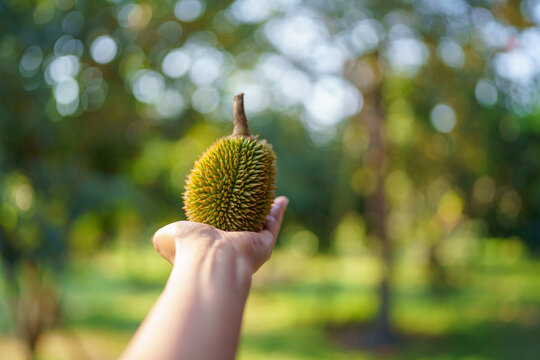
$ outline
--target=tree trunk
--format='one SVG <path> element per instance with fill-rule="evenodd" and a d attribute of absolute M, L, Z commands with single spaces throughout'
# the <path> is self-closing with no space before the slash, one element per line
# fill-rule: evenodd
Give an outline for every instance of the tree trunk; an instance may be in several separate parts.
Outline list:
<path fill-rule="evenodd" d="M 392 262 L 393 254 L 391 242 L 388 238 L 386 230 L 387 211 L 386 206 L 385 184 L 387 161 L 387 148 L 384 139 L 384 113 L 381 104 L 382 89 L 380 84 L 364 96 L 364 109 L 361 116 L 369 133 L 369 144 L 365 159 L 365 166 L 375 173 L 377 177 L 377 187 L 374 193 L 366 197 L 366 219 L 372 232 L 378 240 L 382 267 L 381 276 L 378 292 L 380 306 L 375 321 L 376 330 L 383 339 L 390 340 L 392 332 L 390 322 L 391 293 L 390 288 L 392 273 Z"/>
<path fill-rule="evenodd" d="M 365 127 L 369 135 L 369 144 L 365 154 L 364 166 L 376 175 L 377 185 L 376 190 L 365 198 L 365 219 L 371 233 L 376 238 L 381 262 L 381 276 L 378 290 L 379 302 L 379 308 L 375 318 L 375 327 L 371 342 L 375 345 L 391 342 L 395 339 L 391 327 L 390 315 L 391 303 L 391 288 L 393 264 L 393 247 L 386 230 L 387 216 L 387 210 L 385 188 L 386 172 L 388 164 L 388 149 L 385 139 L 385 115 L 382 104 L 382 90 L 384 77 L 379 68 L 379 55 L 376 53 L 370 56 L 364 56 L 361 63 L 357 60 L 352 60 L 347 63 L 344 72 L 345 77 L 351 81 L 362 93 L 364 98 L 363 108 L 357 118 Z M 362 67 L 369 66 L 375 75 L 370 83 L 364 82 Z"/>

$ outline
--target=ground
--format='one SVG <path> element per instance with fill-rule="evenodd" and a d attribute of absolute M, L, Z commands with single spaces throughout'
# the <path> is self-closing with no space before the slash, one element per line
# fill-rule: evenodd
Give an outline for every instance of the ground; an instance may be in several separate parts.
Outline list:
<path fill-rule="evenodd" d="M 377 258 L 367 255 L 345 256 L 329 255 L 303 256 L 297 253 L 281 250 L 256 275 L 247 305 L 238 359 L 296 359 L 512 359 L 538 359 L 540 354 L 540 261 L 525 256 L 508 261 L 503 257 L 481 258 L 473 264 L 459 264 L 448 268 L 448 284 L 443 289 L 430 287 L 424 262 L 413 259 L 401 259 L 396 267 L 392 319 L 400 340 L 393 345 L 381 347 L 366 346 L 360 339 L 369 331 L 369 322 L 377 308 L 376 286 L 379 272 Z M 86 359 L 116 359 L 157 297 L 166 279 L 170 266 L 146 246 L 116 245 L 93 259 L 77 259 L 63 278 L 63 305 L 66 315 L 59 327 L 43 336 L 38 345 L 38 360 Z M 22 353 L 20 344 L 8 333 L 6 324 L 2 323 L 3 331 L 0 335 L 0 359 L 20 359 Z"/>

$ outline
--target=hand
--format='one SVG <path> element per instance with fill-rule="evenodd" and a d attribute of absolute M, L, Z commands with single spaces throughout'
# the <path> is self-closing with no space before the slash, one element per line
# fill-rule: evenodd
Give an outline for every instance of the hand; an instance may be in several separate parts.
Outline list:
<path fill-rule="evenodd" d="M 282 196 L 275 199 L 271 210 L 263 229 L 259 232 L 227 232 L 206 224 L 186 221 L 179 221 L 165 226 L 157 231 L 153 237 L 153 243 L 156 250 L 166 259 L 173 264 L 180 258 L 199 257 L 218 252 L 224 253 L 228 256 L 237 256 L 245 260 L 253 273 L 265 262 L 270 258 L 278 234 L 280 229 L 283 216 L 289 201 L 286 197 Z"/>
<path fill-rule="evenodd" d="M 166 259 L 174 265 L 164 290 L 123 354 L 123 359 L 197 359 L 201 360 L 224 359 L 234 359 L 238 343 L 243 311 L 251 284 L 252 275 L 271 255 L 288 201 L 287 197 L 277 197 L 274 202 L 271 212 L 263 229 L 259 232 L 226 232 L 205 224 L 183 221 L 172 223 L 157 231 L 153 238 L 154 247 Z"/>

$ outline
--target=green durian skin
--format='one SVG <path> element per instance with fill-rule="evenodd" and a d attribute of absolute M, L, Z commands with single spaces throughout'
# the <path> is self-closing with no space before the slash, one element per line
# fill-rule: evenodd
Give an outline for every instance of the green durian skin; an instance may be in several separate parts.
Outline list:
<path fill-rule="evenodd" d="M 185 212 L 188 220 L 196 222 L 208 224 L 225 231 L 260 231 L 270 211 L 275 193 L 276 157 L 271 144 L 254 136 L 233 135 L 218 139 L 196 162 L 187 180 L 183 196 Z"/>

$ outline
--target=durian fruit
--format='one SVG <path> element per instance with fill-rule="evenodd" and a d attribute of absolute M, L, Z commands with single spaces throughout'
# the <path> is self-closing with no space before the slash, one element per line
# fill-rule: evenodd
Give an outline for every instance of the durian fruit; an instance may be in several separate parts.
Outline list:
<path fill-rule="evenodd" d="M 259 231 L 269 213 L 274 197 L 275 189 L 276 157 L 271 145 L 265 140 L 261 140 L 256 136 L 251 135 L 248 128 L 243 103 L 243 93 L 234 97 L 234 129 L 232 135 L 221 138 L 208 148 L 195 163 L 193 168 L 187 179 L 183 196 L 185 212 L 188 220 L 208 224 L 220 229 L 228 231 Z"/>

